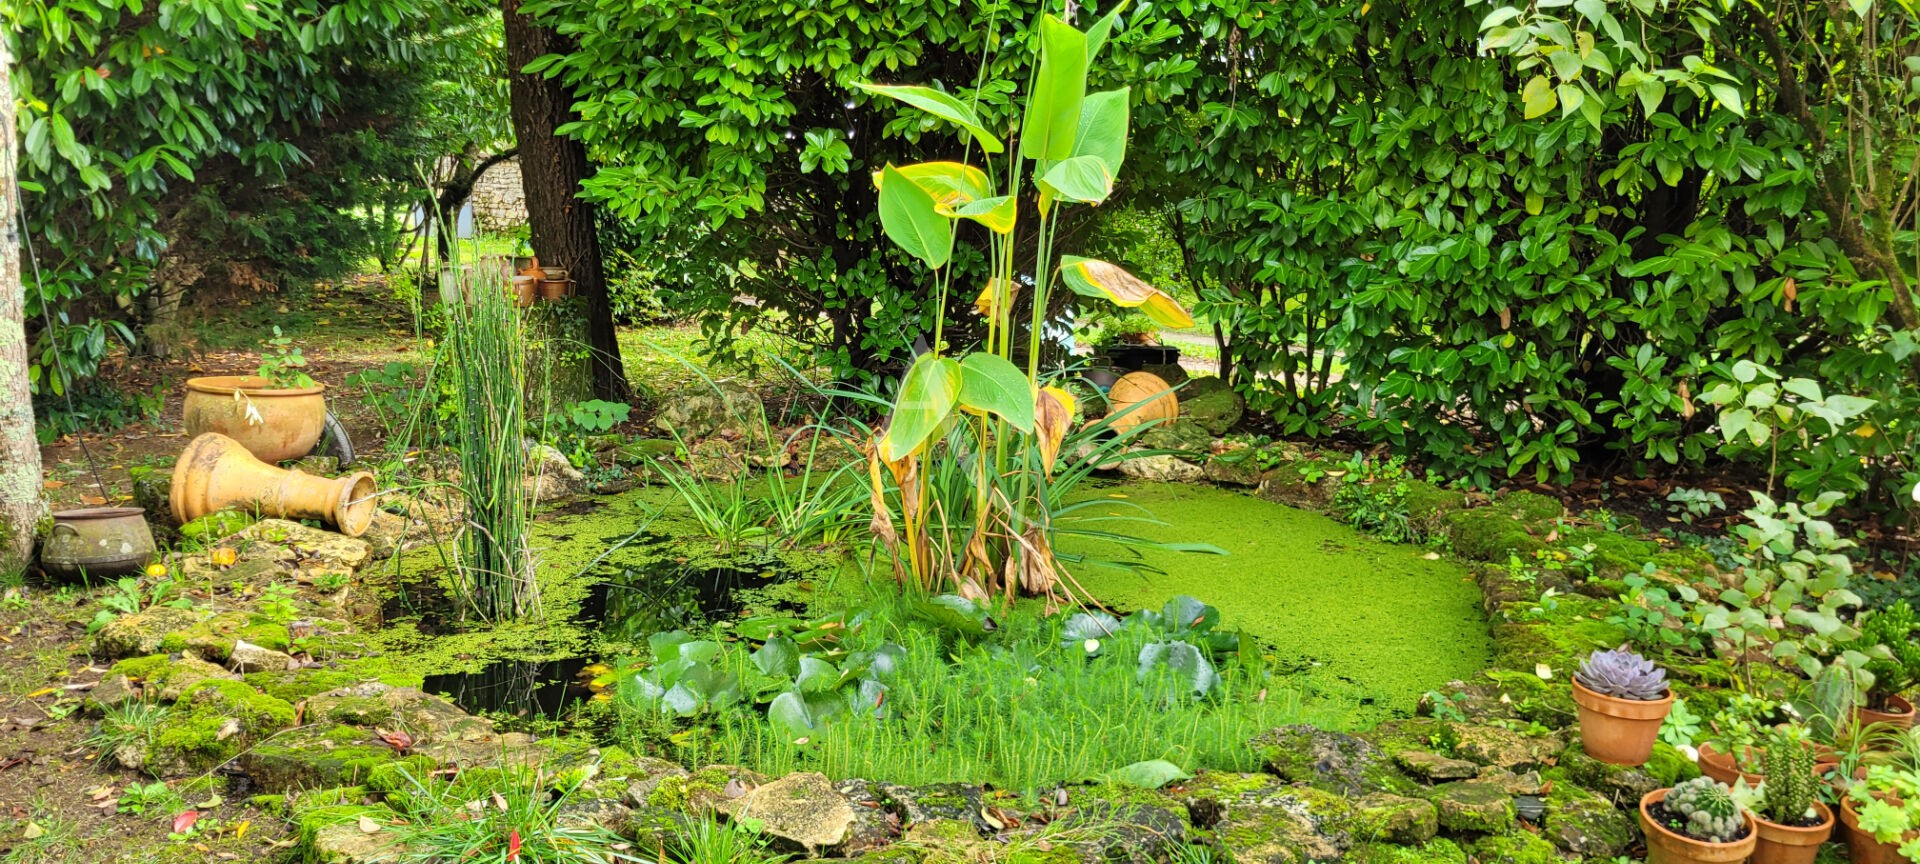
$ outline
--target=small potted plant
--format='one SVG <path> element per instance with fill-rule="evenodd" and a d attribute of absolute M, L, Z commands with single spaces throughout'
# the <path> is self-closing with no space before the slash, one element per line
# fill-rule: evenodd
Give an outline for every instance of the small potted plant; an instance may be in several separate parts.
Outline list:
<path fill-rule="evenodd" d="M 1901 861 L 1920 861 L 1920 774 L 1913 769 L 1883 764 L 1867 768 L 1864 779 L 1852 784 L 1842 802 L 1840 820 L 1847 840 L 1851 864 L 1894 864 Z"/>
<path fill-rule="evenodd" d="M 1649 758 L 1660 728 L 1674 701 L 1664 670 L 1623 646 L 1619 649 L 1594 651 L 1573 676 L 1573 696 L 1578 708 L 1583 747 L 1588 755 L 1609 763 L 1631 766 L 1643 765 Z"/>
<path fill-rule="evenodd" d="M 1909 601 L 1902 600 L 1866 616 L 1861 625 L 1860 649 L 1871 656 L 1864 669 L 1873 677 L 1863 703 L 1857 711 L 1857 722 L 1863 726 L 1879 723 L 1909 729 L 1915 723 L 1915 708 L 1901 693 L 1920 683 L 1920 641 L 1915 640 L 1916 615 Z"/>
<path fill-rule="evenodd" d="M 1731 698 L 1710 723 L 1712 731 L 1697 749 L 1696 762 L 1702 773 L 1724 784 L 1731 785 L 1743 779 L 1752 786 L 1763 781 L 1760 745 L 1768 725 L 1766 719 L 1778 710 L 1774 703 L 1746 694 L 1738 694 Z"/>
<path fill-rule="evenodd" d="M 1639 810 L 1641 825 L 1646 838 L 1649 864 L 1735 864 L 1746 860 L 1754 853 L 1757 837 L 1752 816 L 1742 809 L 1726 786 L 1708 777 L 1697 777 L 1667 789 L 1654 790 L 1642 798 Z"/>
<path fill-rule="evenodd" d="M 1832 835 L 1835 820 L 1832 810 L 1818 799 L 1820 781 L 1816 773 L 1815 752 L 1801 729 L 1789 726 L 1773 732 L 1767 740 L 1763 761 L 1766 780 L 1755 788 L 1758 800 L 1752 810 L 1757 838 L 1752 860 L 1756 864 L 1810 864 L 1817 858 L 1820 846 Z"/>
<path fill-rule="evenodd" d="M 188 379 L 182 419 L 190 438 L 212 431 L 236 440 L 258 459 L 271 463 L 304 457 L 312 451 L 326 425 L 325 387 L 306 374 L 307 358 L 276 325 L 253 376 L 209 376 Z"/>

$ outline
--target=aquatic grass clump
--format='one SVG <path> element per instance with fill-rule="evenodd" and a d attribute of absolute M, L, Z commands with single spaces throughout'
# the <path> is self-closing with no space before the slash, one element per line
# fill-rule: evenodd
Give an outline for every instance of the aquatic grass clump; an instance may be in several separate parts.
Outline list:
<path fill-rule="evenodd" d="M 394 836 L 401 862 L 512 861 L 526 864 L 608 864 L 646 860 L 625 852 L 631 845 L 615 832 L 583 818 L 570 818 L 565 811 L 595 771 L 576 772 L 567 780 L 528 768 L 470 769 L 450 780 L 413 772 L 404 766 L 396 769 L 395 788 L 385 798 L 400 814 L 394 824 L 382 824 L 379 829 Z"/>
<path fill-rule="evenodd" d="M 1348 726 L 1349 706 L 1336 703 L 1309 705 L 1301 692 L 1236 656 L 1222 659 L 1218 682 L 1202 698 L 1166 670 L 1140 668 L 1141 647 L 1164 636 L 1146 628 L 1122 628 L 1104 640 L 1064 639 L 1062 616 L 1042 617 L 1038 603 L 1023 603 L 981 636 L 968 636 L 914 612 L 917 601 L 877 588 L 864 626 L 847 635 L 839 647 L 851 655 L 896 643 L 901 649 L 876 710 L 842 714 L 806 733 L 775 725 L 755 703 L 764 701 L 774 683 L 756 666 L 750 644 L 731 642 L 712 662 L 739 683 L 747 698 L 731 707 L 677 723 L 621 704 L 620 725 L 636 746 L 667 746 L 686 764 L 737 763 L 771 775 L 813 769 L 837 780 L 852 777 L 915 785 L 949 782 L 983 783 L 1032 795 L 1058 784 L 1093 779 L 1135 762 L 1162 759 L 1186 769 L 1258 770 L 1258 757 L 1245 741 L 1276 726 L 1306 722 L 1332 730 Z"/>
<path fill-rule="evenodd" d="M 452 373 L 458 408 L 453 438 L 459 454 L 460 470 L 458 485 L 465 501 L 466 517 L 458 538 L 454 585 L 464 612 L 489 622 L 531 615 L 539 606 L 533 554 L 528 543 L 534 503 L 525 482 L 527 450 L 523 442 L 526 420 L 526 353 L 521 316 L 501 287 L 473 277 L 471 268 L 455 268 L 464 302 L 447 303 L 445 368 Z"/>

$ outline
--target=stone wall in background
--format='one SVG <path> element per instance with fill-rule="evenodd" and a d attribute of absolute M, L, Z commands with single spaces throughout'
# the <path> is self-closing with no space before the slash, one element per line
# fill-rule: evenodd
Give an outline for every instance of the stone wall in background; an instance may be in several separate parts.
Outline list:
<path fill-rule="evenodd" d="M 526 225 L 528 219 L 519 165 L 516 157 L 491 166 L 476 182 L 470 198 L 475 227 L 483 233 L 511 233 Z"/>

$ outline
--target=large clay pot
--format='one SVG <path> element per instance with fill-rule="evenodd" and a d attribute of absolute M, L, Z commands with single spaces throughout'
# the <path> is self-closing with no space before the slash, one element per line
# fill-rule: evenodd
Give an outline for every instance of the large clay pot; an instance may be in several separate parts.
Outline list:
<path fill-rule="evenodd" d="M 228 508 L 256 511 L 267 516 L 294 519 L 312 518 L 327 522 L 342 534 L 356 537 L 367 529 L 375 512 L 375 480 L 370 472 L 359 472 L 337 479 L 316 477 L 294 469 L 282 469 L 262 462 L 233 440 L 215 432 L 195 437 L 175 464 L 169 501 L 175 519 L 182 523 Z"/>
<path fill-rule="evenodd" d="M 1842 798 L 1840 819 L 1842 835 L 1845 839 L 1851 864 L 1905 864 L 1898 850 L 1898 844 L 1881 842 L 1870 832 L 1860 830 L 1856 805 L 1852 796 Z"/>
<path fill-rule="evenodd" d="M 265 378 L 250 376 L 213 376 L 188 379 L 183 415 L 188 436 L 217 433 L 238 442 L 257 458 L 271 463 L 304 457 L 312 452 L 323 431 L 327 412 L 323 384 L 300 388 L 276 388 Z M 248 406 L 258 413 L 260 423 L 249 423 Z"/>
<path fill-rule="evenodd" d="M 1656 821 L 1650 814 L 1650 807 L 1664 800 L 1670 789 L 1659 789 L 1648 793 L 1640 800 L 1639 819 L 1647 844 L 1647 864 L 1738 864 L 1747 860 L 1754 852 L 1758 834 L 1752 814 L 1743 813 L 1749 829 L 1743 838 L 1729 843 L 1714 843 L 1695 839 L 1673 831 Z"/>
<path fill-rule="evenodd" d="M 1178 399 L 1166 382 L 1158 376 L 1145 372 L 1132 372 L 1121 377 L 1113 383 L 1109 391 L 1111 425 L 1118 430 L 1125 430 L 1143 423 L 1162 420 L 1170 421 L 1178 416 Z"/>
<path fill-rule="evenodd" d="M 1574 700 L 1578 709 L 1583 749 L 1591 757 L 1609 763 L 1630 766 L 1640 766 L 1649 760 L 1661 724 L 1671 708 L 1675 697 L 1670 690 L 1661 700 L 1648 701 L 1623 699 L 1599 693 L 1588 688 L 1575 679 L 1572 683 Z"/>
<path fill-rule="evenodd" d="M 101 507 L 52 513 L 53 525 L 41 546 L 40 567 L 51 576 L 72 578 L 81 577 L 102 578 L 138 574 L 150 563 L 156 551 L 155 541 L 142 509 L 137 507 Z"/>
<path fill-rule="evenodd" d="M 1744 771 L 1731 754 L 1719 751 L 1708 744 L 1698 746 L 1696 761 L 1701 773 L 1721 783 L 1731 786 L 1739 779 L 1745 779 L 1749 786 L 1757 785 L 1764 780 L 1764 773 Z M 1743 763 L 1750 766 L 1761 764 L 1762 751 L 1752 747 L 1746 747 Z"/>
<path fill-rule="evenodd" d="M 1883 724 L 1900 729 L 1909 729 L 1914 726 L 1916 716 L 1913 704 L 1903 697 L 1895 695 L 1889 698 L 1890 711 L 1878 711 L 1863 706 L 1856 708 L 1856 725 L 1862 728 L 1875 724 Z"/>
<path fill-rule="evenodd" d="M 1752 858 L 1753 864 L 1811 864 L 1817 858 L 1820 847 L 1833 833 L 1835 821 L 1833 811 L 1823 803 L 1815 801 L 1814 806 L 1821 819 L 1820 823 L 1809 828 L 1778 824 L 1756 816 L 1755 824 L 1758 837 Z"/>

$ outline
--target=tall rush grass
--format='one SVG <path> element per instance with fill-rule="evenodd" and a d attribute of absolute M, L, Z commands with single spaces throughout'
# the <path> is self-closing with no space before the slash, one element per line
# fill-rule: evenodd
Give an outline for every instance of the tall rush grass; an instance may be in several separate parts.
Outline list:
<path fill-rule="evenodd" d="M 455 568 L 455 588 L 465 614 L 489 621 L 517 618 L 538 610 L 538 594 L 533 555 L 529 542 L 534 502 L 525 483 L 527 450 L 522 441 L 526 422 L 526 351 L 521 316 L 504 288 L 455 264 L 464 301 L 446 305 L 446 365 L 455 379 L 459 406 L 452 437 L 459 454 L 460 471 L 459 486 L 465 500 L 466 518 L 458 539 L 459 556 Z"/>

